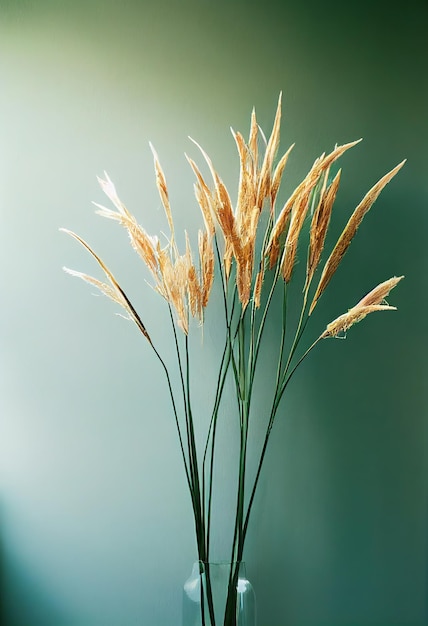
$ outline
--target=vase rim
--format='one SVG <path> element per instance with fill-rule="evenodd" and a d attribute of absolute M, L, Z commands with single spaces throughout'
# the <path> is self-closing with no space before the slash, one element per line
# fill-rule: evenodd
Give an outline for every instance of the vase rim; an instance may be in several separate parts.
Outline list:
<path fill-rule="evenodd" d="M 211 565 L 235 565 L 239 563 L 240 564 L 245 564 L 245 560 L 238 561 L 222 560 L 218 560 L 210 561 L 212 560 L 206 561 L 199 560 L 195 563 L 199 563 Z"/>

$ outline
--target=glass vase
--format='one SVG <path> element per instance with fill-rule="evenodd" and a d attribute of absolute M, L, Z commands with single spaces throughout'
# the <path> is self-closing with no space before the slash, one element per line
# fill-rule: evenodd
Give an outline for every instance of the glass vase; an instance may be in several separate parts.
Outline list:
<path fill-rule="evenodd" d="M 246 576 L 244 561 L 238 564 L 225 562 L 205 563 L 199 561 L 194 563 L 191 575 L 186 581 L 183 588 L 182 617 L 182 626 L 256 626 L 256 606 L 254 590 Z"/>

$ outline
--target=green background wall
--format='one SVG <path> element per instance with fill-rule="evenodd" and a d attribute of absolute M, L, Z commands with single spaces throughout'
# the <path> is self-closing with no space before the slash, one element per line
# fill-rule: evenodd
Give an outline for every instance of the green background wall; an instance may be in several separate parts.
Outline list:
<path fill-rule="evenodd" d="M 69 227 L 88 239 L 109 263 L 144 313 L 145 322 L 165 352 L 170 351 L 167 311 L 145 282 L 148 278 L 118 228 L 95 217 L 91 201 L 105 202 L 95 176 L 108 171 L 123 199 L 151 233 L 166 228 L 155 186 L 149 140 L 155 144 L 169 182 L 178 230 L 198 228 L 199 217 L 192 190 L 193 178 L 183 154 L 198 155 L 186 136 L 194 137 L 208 150 L 227 184 L 234 188 L 238 165 L 229 126 L 247 133 L 251 108 L 256 105 L 260 126 L 269 132 L 279 92 L 283 91 L 282 149 L 296 141 L 284 193 L 304 175 L 316 156 L 338 143 L 365 138 L 345 159 L 331 243 L 366 190 L 405 156 L 409 161 L 369 213 L 320 306 L 313 333 L 351 306 L 374 285 L 393 274 L 407 276 L 390 298 L 400 311 L 372 317 L 350 331 L 347 341 L 326 341 L 299 372 L 281 409 L 256 503 L 245 559 L 258 598 L 259 626 L 421 626 L 427 623 L 427 403 L 424 383 L 427 377 L 427 104 L 427 2 L 410 1 L 393 10 L 390 2 L 305 2 L 272 0 L 92 1 L 0 1 L 0 615 L 4 626 L 179 626 L 181 587 L 195 558 L 191 513 L 165 386 L 152 356 L 132 325 L 115 316 L 115 308 L 61 271 L 63 265 L 95 273 L 94 264 L 57 227 Z M 195 383 L 197 408 L 203 413 L 205 396 L 209 391 L 216 332 L 205 332 L 205 375 Z M 225 559 L 227 514 L 232 504 L 232 490 L 225 490 L 216 539 L 216 557 Z M 233 405 L 230 400 L 224 433 L 225 469 L 233 463 Z M 263 408 L 272 367 L 266 358 L 258 405 Z"/>

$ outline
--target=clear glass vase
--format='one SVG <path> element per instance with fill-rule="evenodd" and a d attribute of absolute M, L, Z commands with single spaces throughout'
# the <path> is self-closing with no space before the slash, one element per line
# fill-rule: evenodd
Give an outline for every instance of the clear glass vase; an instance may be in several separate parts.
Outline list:
<path fill-rule="evenodd" d="M 254 591 L 252 586 L 246 577 L 245 568 L 245 563 L 232 563 L 224 562 L 210 563 L 196 562 L 193 566 L 192 573 L 185 583 L 183 589 L 182 616 L 182 626 L 256 626 L 256 604 Z"/>

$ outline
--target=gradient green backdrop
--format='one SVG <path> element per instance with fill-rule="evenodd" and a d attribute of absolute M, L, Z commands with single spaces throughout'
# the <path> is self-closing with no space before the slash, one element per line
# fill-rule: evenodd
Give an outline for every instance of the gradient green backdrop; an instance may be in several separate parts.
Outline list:
<path fill-rule="evenodd" d="M 114 307 L 62 272 L 62 265 L 96 273 L 93 262 L 57 228 L 70 227 L 92 242 L 134 297 L 161 349 L 168 353 L 171 340 L 163 303 L 145 283 L 147 277 L 118 227 L 95 216 L 90 201 L 104 201 L 95 176 L 108 171 L 123 199 L 151 233 L 166 228 L 154 181 L 149 141 L 155 144 L 169 182 L 178 230 L 188 227 L 192 234 L 200 223 L 184 152 L 198 156 L 187 135 L 194 137 L 209 151 L 227 185 L 236 186 L 237 162 L 229 125 L 247 134 L 251 107 L 256 106 L 261 127 L 270 131 L 279 91 L 283 91 L 282 149 L 296 141 L 284 193 L 303 176 L 315 157 L 339 143 L 363 137 L 364 141 L 343 159 L 343 173 L 331 243 L 366 190 L 405 156 L 409 161 L 369 213 L 319 308 L 313 332 L 354 304 L 371 287 L 393 274 L 407 276 L 389 299 L 400 311 L 371 317 L 351 331 L 346 341 L 327 340 L 300 371 L 281 410 L 256 502 L 245 558 L 258 600 L 260 626 L 421 626 L 427 623 L 427 372 L 427 57 L 428 6 L 425 0 L 403 2 L 395 10 L 390 1 L 352 2 L 196 0 L 0 1 L 0 612 L 3 626 L 180 626 L 181 587 L 195 558 L 191 512 L 165 385 L 150 351 L 133 326 L 114 316 Z M 202 413 L 214 370 L 211 359 L 218 335 L 205 331 L 205 375 L 195 383 L 196 405 Z M 218 517 L 215 557 L 227 557 L 226 523 L 234 499 L 226 488 Z M 232 465 L 235 428 L 233 403 L 226 404 L 223 438 L 225 470 Z M 273 365 L 266 358 L 258 405 L 263 408 Z"/>

